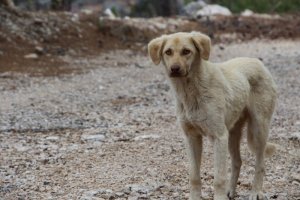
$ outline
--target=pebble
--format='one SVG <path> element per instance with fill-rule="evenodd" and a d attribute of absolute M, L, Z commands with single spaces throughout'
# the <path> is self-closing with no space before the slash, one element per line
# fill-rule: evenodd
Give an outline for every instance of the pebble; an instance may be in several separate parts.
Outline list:
<path fill-rule="evenodd" d="M 24 58 L 29 59 L 38 59 L 38 55 L 35 53 L 30 53 L 32 54 L 28 54 L 24 56 Z"/>
<path fill-rule="evenodd" d="M 19 145 L 15 145 L 16 150 L 20 152 L 24 152 L 28 150 L 29 148 L 25 146 Z"/>
<path fill-rule="evenodd" d="M 134 192 L 142 194 L 146 194 L 153 190 L 154 188 L 150 186 L 146 186 L 134 184 L 130 185 L 127 185 L 127 186 L 131 192 Z"/>
<path fill-rule="evenodd" d="M 103 135 L 82 135 L 81 138 L 82 140 L 89 141 L 104 141 L 105 140 L 105 136 Z"/>
<path fill-rule="evenodd" d="M 293 181 L 298 182 L 299 186 L 300 184 L 300 174 L 292 174 L 291 177 Z"/>
<path fill-rule="evenodd" d="M 55 141 L 59 140 L 59 137 L 57 136 L 49 136 L 45 138 L 47 139 L 45 140 Z"/>
<path fill-rule="evenodd" d="M 153 134 L 151 135 L 143 135 L 135 137 L 134 140 L 137 141 L 145 140 L 152 139 L 157 139 L 161 137 L 159 135 L 155 135 Z"/>
<path fill-rule="evenodd" d="M 290 140 L 300 140 L 300 132 L 296 132 L 292 133 L 289 137 Z"/>
<path fill-rule="evenodd" d="M 42 55 L 44 52 L 44 48 L 39 46 L 36 46 L 35 48 L 35 52 L 40 55 Z"/>

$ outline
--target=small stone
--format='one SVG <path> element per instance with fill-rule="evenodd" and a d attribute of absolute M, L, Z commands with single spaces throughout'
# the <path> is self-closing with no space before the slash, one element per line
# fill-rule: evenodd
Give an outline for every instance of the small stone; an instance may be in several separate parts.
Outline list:
<path fill-rule="evenodd" d="M 28 150 L 29 148 L 20 144 L 17 144 L 14 146 L 16 150 L 20 152 L 24 152 Z"/>
<path fill-rule="evenodd" d="M 300 174 L 293 174 L 292 173 L 291 178 L 293 182 L 298 182 L 299 185 L 300 183 Z"/>
<path fill-rule="evenodd" d="M 134 66 L 138 68 L 144 68 L 146 67 L 138 63 L 135 63 Z"/>
<path fill-rule="evenodd" d="M 42 55 L 44 52 L 44 48 L 39 46 L 36 46 L 35 48 L 35 52 L 40 55 Z"/>
<path fill-rule="evenodd" d="M 152 135 L 143 135 L 135 137 L 134 140 L 137 141 L 145 140 L 152 139 L 157 139 L 161 137 L 158 135 L 150 134 Z"/>
<path fill-rule="evenodd" d="M 138 196 L 131 196 L 127 198 L 129 199 L 127 200 L 138 200 Z"/>
<path fill-rule="evenodd" d="M 145 186 L 134 184 L 128 186 L 130 191 L 142 194 L 146 194 L 150 192 L 152 189 L 152 188 Z"/>
<path fill-rule="evenodd" d="M 82 135 L 81 138 L 82 140 L 89 141 L 104 141 L 105 140 L 105 136 L 103 135 Z"/>
<path fill-rule="evenodd" d="M 44 22 L 42 19 L 36 18 L 35 17 L 34 22 L 36 25 L 42 25 Z"/>
<path fill-rule="evenodd" d="M 57 136 L 49 136 L 45 138 L 47 139 L 45 140 L 55 141 L 59 140 L 59 137 Z"/>
<path fill-rule="evenodd" d="M 290 140 L 300 140 L 300 132 L 296 132 L 292 133 L 289 137 Z"/>
<path fill-rule="evenodd" d="M 24 56 L 24 58 L 29 59 L 38 59 L 38 55 L 35 53 L 30 53 L 32 54 L 28 54 Z"/>
<path fill-rule="evenodd" d="M 219 45 L 219 49 L 222 50 L 226 49 L 225 48 L 223 45 Z"/>
<path fill-rule="evenodd" d="M 299 182 L 295 180 L 293 180 L 292 183 L 292 185 L 295 185 L 300 186 L 300 182 Z"/>
<path fill-rule="evenodd" d="M 124 196 L 124 193 L 123 192 L 117 192 L 114 194 L 118 197 L 120 197 Z"/>

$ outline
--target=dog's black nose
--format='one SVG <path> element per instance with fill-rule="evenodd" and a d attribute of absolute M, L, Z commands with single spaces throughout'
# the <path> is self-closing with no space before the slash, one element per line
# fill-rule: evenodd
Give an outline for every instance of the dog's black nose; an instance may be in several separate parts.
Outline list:
<path fill-rule="evenodd" d="M 171 72 L 174 73 L 178 73 L 180 70 L 180 66 L 178 65 L 175 65 L 171 66 Z"/>

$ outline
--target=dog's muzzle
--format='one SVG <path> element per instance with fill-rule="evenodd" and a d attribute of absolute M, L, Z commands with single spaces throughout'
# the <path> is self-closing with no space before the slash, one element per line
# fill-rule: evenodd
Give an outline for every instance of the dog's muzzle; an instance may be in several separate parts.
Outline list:
<path fill-rule="evenodd" d="M 170 77 L 179 77 L 183 76 L 181 69 L 182 68 L 178 65 L 172 65 L 170 71 L 170 75 L 169 73 Z"/>

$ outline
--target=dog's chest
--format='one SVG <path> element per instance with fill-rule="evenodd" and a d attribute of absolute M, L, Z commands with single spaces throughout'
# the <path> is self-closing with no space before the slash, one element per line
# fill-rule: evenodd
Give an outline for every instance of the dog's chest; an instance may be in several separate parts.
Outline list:
<path fill-rule="evenodd" d="M 200 106 L 196 108 L 194 106 L 193 108 L 186 106 L 183 105 L 185 104 L 180 104 L 177 111 L 177 116 L 180 122 L 194 129 L 198 132 L 201 132 L 202 135 L 210 135 L 210 134 L 212 131 L 209 123 L 211 120 L 206 110 L 201 107 Z"/>

